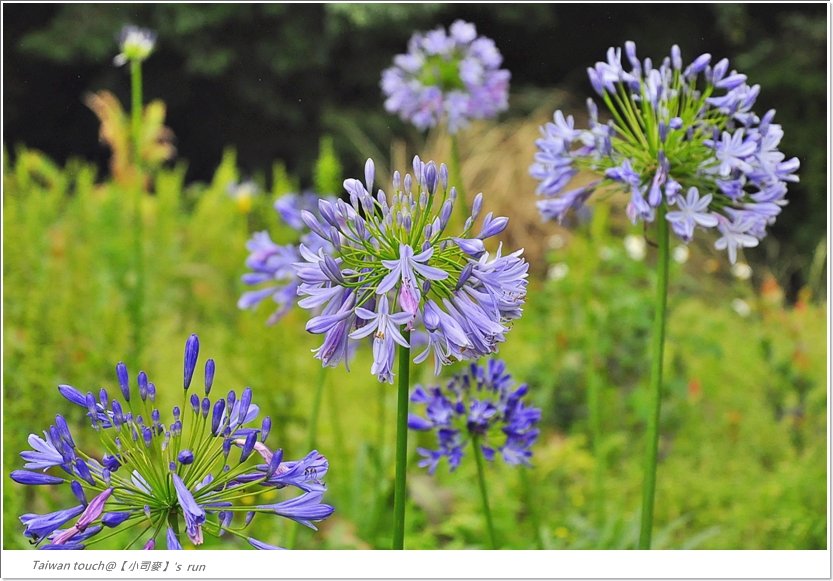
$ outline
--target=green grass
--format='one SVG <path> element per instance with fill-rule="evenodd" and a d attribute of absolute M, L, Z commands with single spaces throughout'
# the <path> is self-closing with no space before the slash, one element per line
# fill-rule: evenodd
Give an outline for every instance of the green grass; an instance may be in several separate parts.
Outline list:
<path fill-rule="evenodd" d="M 27 548 L 17 514 L 53 510 L 69 503 L 67 491 L 21 487 L 8 480 L 30 433 L 43 431 L 61 412 L 75 425 L 76 440 L 93 447 L 90 431 L 82 429 L 83 413 L 58 396 L 56 385 L 66 382 L 84 391 L 115 384 L 114 365 L 124 359 L 133 375 L 142 368 L 156 384 L 163 402 L 177 403 L 184 341 L 191 332 L 199 333 L 203 356 L 217 361 L 215 391 L 252 387 L 261 409 L 275 420 L 270 444 L 283 447 L 287 458 L 303 456 L 318 367 L 310 352 L 320 341 L 303 330 L 307 314 L 297 309 L 272 328 L 265 325 L 269 306 L 250 313 L 237 310 L 249 232 L 267 228 L 277 240 L 292 240 L 270 207 L 275 196 L 287 188 L 285 175 L 244 214 L 226 194 L 226 184 L 238 178 L 234 155 L 227 153 L 211 184 L 184 184 L 184 166 L 162 170 L 153 181 L 152 194 L 143 196 L 146 295 L 143 354 L 131 353 L 128 303 L 133 283 L 131 194 L 98 177 L 89 165 L 73 161 L 61 169 L 33 151 L 21 150 L 4 163 L 4 522 L 5 548 Z M 826 472 L 825 305 L 808 303 L 786 309 L 773 292 L 760 293 L 750 283 L 707 273 L 712 250 L 694 250 L 686 265 L 672 263 L 666 369 L 656 506 L 655 547 L 665 548 L 760 549 L 824 548 L 826 543 Z M 534 448 L 534 468 L 524 471 L 497 464 L 485 466 L 493 515 L 504 548 L 633 548 L 637 540 L 653 282 L 653 248 L 644 260 L 629 259 L 621 240 L 627 229 L 609 218 L 606 203 L 548 253 L 547 261 L 566 265 L 566 277 L 546 280 L 546 264 L 534 263 L 526 311 L 500 350 L 516 379 L 529 383 L 532 400 L 543 409 L 542 435 Z M 370 372 L 370 352 L 361 350 L 350 369 L 328 369 L 317 446 L 330 460 L 327 497 L 337 510 L 318 532 L 299 530 L 297 548 L 388 548 L 392 521 L 395 387 L 378 384 Z M 410 548 L 487 548 L 488 541 L 471 457 L 452 475 L 443 468 L 432 478 L 416 466 L 415 447 L 429 435 L 411 433 L 406 546 Z M 259 516 L 253 523 L 253 535 L 280 546 L 292 525 Z M 600 435 L 594 450 L 585 399 L 590 381 L 599 385 Z M 744 299 L 752 312 L 743 317 L 732 309 L 732 299 Z M 432 381 L 429 368 L 413 367 L 414 381 Z M 238 540 L 225 538 L 206 545 L 240 548 Z"/>

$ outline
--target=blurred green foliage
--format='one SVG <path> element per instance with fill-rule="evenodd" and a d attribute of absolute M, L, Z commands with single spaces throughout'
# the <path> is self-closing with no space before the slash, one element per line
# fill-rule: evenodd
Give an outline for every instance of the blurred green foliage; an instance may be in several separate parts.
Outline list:
<path fill-rule="evenodd" d="M 775 107 L 785 130 L 783 150 L 802 159 L 801 183 L 790 189 L 790 205 L 761 249 L 752 252 L 755 262 L 772 266 L 791 298 L 807 282 L 818 285 L 825 272 L 811 272 L 814 254 L 824 252 L 826 149 L 823 119 L 826 110 L 825 7 L 820 4 L 670 4 L 666 5 L 498 4 L 132 4 L 12 4 L 5 7 L 5 141 L 10 147 L 21 143 L 46 151 L 52 158 L 64 161 L 72 154 L 98 160 L 103 169 L 105 154 L 94 138 L 95 119 L 79 102 L 85 92 L 107 89 L 125 96 L 126 74 L 110 65 L 120 27 L 129 22 L 153 28 L 159 33 L 158 49 L 145 66 L 148 97 L 161 97 L 168 105 L 168 124 L 175 129 L 180 155 L 189 160 L 188 179 L 208 180 L 229 143 L 239 152 L 239 163 L 247 173 L 265 172 L 277 158 L 309 188 L 316 173 L 312 165 L 323 134 L 331 134 L 335 150 L 350 174 L 359 172 L 366 157 L 387 158 L 393 138 L 404 138 L 418 151 L 425 136 L 383 111 L 379 84 L 380 73 L 405 47 L 410 34 L 464 18 L 476 23 L 479 32 L 494 39 L 512 75 L 511 116 L 525 116 L 542 101 L 538 96 L 556 87 L 574 92 L 580 105 L 589 91 L 584 68 L 603 57 L 605 49 L 632 38 L 644 55 L 666 55 L 670 44 L 678 43 L 686 56 L 708 51 L 716 57 L 726 56 L 755 83 L 761 84 L 760 108 Z"/>
<path fill-rule="evenodd" d="M 27 434 L 47 427 L 57 412 L 66 413 L 81 446 L 95 446 L 81 412 L 57 395 L 57 383 L 69 383 L 83 390 L 115 385 L 114 364 L 126 360 L 131 371 L 146 370 L 158 387 L 163 406 L 181 375 L 182 342 L 192 332 L 199 333 L 204 356 L 217 359 L 216 390 L 253 386 L 256 403 L 275 420 L 271 444 L 283 447 L 288 458 L 302 456 L 318 364 L 309 352 L 319 341 L 302 330 L 307 314 L 295 311 L 274 327 L 265 326 L 268 306 L 251 313 L 236 310 L 249 234 L 267 228 L 280 241 L 293 239 L 272 210 L 273 198 L 299 184 L 278 162 L 269 181 L 258 176 L 263 194 L 254 197 L 251 213 L 241 212 L 226 190 L 242 174 L 234 150 L 227 150 L 209 183 L 186 183 L 184 163 L 160 171 L 153 177 L 153 195 L 142 195 L 147 300 L 144 353 L 131 353 L 127 303 L 133 278 L 131 206 L 136 193 L 99 176 L 91 164 L 74 160 L 61 167 L 34 150 L 20 149 L 4 161 L 4 463 L 8 472 L 19 465 Z M 656 547 L 666 548 L 824 549 L 826 542 L 826 469 L 825 306 L 804 300 L 794 308 L 785 308 L 781 289 L 772 281 L 759 290 L 744 280 L 713 277 L 694 246 L 688 262 L 673 264 L 657 504 Z M 533 401 L 544 409 L 544 419 L 531 470 L 488 465 L 490 493 L 498 535 L 507 549 L 632 548 L 635 542 L 640 495 L 648 331 L 653 299 L 653 248 L 647 243 L 644 256 L 623 244 L 623 234 L 642 241 L 642 231 L 619 232 L 610 222 L 604 200 L 574 232 L 553 234 L 550 276 L 531 280 L 526 311 L 500 350 L 518 381 L 528 381 Z M 361 349 L 350 371 L 329 369 L 317 447 L 330 459 L 327 497 L 337 511 L 316 533 L 300 530 L 296 547 L 345 549 L 388 547 L 391 522 L 395 391 L 369 374 L 370 353 Z M 487 541 L 471 461 L 452 474 L 442 469 L 432 478 L 417 467 L 414 449 L 427 435 L 411 436 L 407 547 L 412 548 L 484 548 Z M 16 515 L 64 507 L 68 499 L 49 487 L 27 488 L 6 482 L 4 489 L 4 548 L 26 548 Z M 280 546 L 292 524 L 257 517 L 252 534 Z M 322 141 L 317 183 L 337 183 L 338 162 Z M 591 428 L 586 394 L 592 381 L 599 389 L 600 430 Z M 435 382 L 427 365 L 413 368 L 416 381 Z M 235 539 L 225 538 L 208 546 L 241 548 Z"/>

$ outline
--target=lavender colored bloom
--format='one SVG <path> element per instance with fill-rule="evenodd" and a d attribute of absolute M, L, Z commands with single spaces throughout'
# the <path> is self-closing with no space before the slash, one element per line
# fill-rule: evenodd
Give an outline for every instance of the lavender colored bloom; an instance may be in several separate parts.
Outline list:
<path fill-rule="evenodd" d="M 758 238 L 748 232 L 753 231 L 754 221 L 748 218 L 741 218 L 731 221 L 724 218 L 719 221 L 717 226 L 722 235 L 715 243 L 716 248 L 720 250 L 726 249 L 733 264 L 736 262 L 737 248 L 752 247 L 757 246 L 759 242 Z"/>
<path fill-rule="evenodd" d="M 788 159 L 777 149 L 784 131 L 773 122 L 774 110 L 759 118 L 752 110 L 761 87 L 748 85 L 746 75 L 730 70 L 728 60 L 722 59 L 710 67 L 711 55 L 704 53 L 684 68 L 679 46 L 672 47 L 671 54 L 655 69 L 649 59 L 638 61 L 634 42 L 624 43 L 629 69 L 623 64 L 621 49 L 609 49 L 606 60 L 588 70 L 591 84 L 609 109 L 613 119 L 606 123 L 599 122 L 597 105 L 589 99 L 589 128 L 576 130 L 573 119 L 556 110 L 553 121 L 542 127 L 530 173 L 538 182 L 539 208 L 543 218 L 561 221 L 568 212 L 580 209 L 596 188 L 613 183 L 631 195 L 626 213 L 633 222 L 653 222 L 662 206 L 675 234 L 685 242 L 691 241 L 696 226 L 716 229 L 724 235 L 715 242 L 717 250 L 726 250 L 733 264 L 739 248 L 755 246 L 786 203 L 787 182 L 797 182 L 798 159 Z M 570 182 L 579 172 L 592 172 L 604 177 L 587 186 L 575 187 Z M 685 199 L 677 196 L 683 190 L 689 192 Z"/>
<path fill-rule="evenodd" d="M 685 198 L 677 198 L 676 205 L 680 210 L 668 212 L 666 217 L 675 233 L 687 243 L 692 239 L 695 226 L 714 227 L 718 225 L 718 219 L 716 215 L 708 211 L 712 197 L 711 193 L 700 198 L 696 187 L 692 187 Z"/>
<path fill-rule="evenodd" d="M 251 545 L 257 549 L 262 550 L 284 550 L 280 547 L 279 547 L 265 543 L 251 537 L 248 537 L 247 540 Z"/>
<path fill-rule="evenodd" d="M 20 516 L 19 519 L 24 526 L 24 535 L 32 539 L 33 541 L 38 542 L 50 534 L 70 520 L 82 513 L 86 509 L 82 504 L 68 509 L 65 509 L 42 515 L 28 513 Z"/>
<path fill-rule="evenodd" d="M 53 544 L 60 545 L 65 543 L 80 533 L 82 533 L 95 521 L 102 515 L 106 501 L 109 499 L 113 492 L 113 488 L 108 488 L 94 497 L 85 507 L 77 522 L 71 527 L 52 539 Z M 102 520 L 102 524 L 105 524 Z"/>
<path fill-rule="evenodd" d="M 258 506 L 257 509 L 262 510 L 270 510 L 279 515 L 293 520 L 314 530 L 318 529 L 311 523 L 322 520 L 330 516 L 334 510 L 332 506 L 321 502 L 323 493 L 320 491 L 309 492 L 304 494 L 282 502 L 271 505 Z"/>
<path fill-rule="evenodd" d="M 103 525 L 112 528 L 117 526 L 121 524 L 125 521 L 130 517 L 132 513 L 125 511 L 119 512 L 110 512 L 103 515 L 101 521 Z"/>
<path fill-rule="evenodd" d="M 125 401 L 129 403 L 130 399 L 129 377 L 127 367 L 123 362 L 119 362 L 116 367 L 116 370 L 119 386 Z"/>
<path fill-rule="evenodd" d="M 357 316 L 367 322 L 351 334 L 350 337 L 356 339 L 368 336 L 375 331 L 373 349 L 374 362 L 370 372 L 378 376 L 380 381 L 392 381 L 393 373 L 392 369 L 396 343 L 404 347 L 409 347 L 408 343 L 399 331 L 399 327 L 412 319 L 413 315 L 407 312 L 402 312 L 390 315 L 387 296 L 382 294 L 378 300 L 376 312 L 361 308 L 356 309 Z"/>
<path fill-rule="evenodd" d="M 473 24 L 457 19 L 447 31 L 441 27 L 426 33 L 414 33 L 408 44 L 408 53 L 395 56 L 393 66 L 382 72 L 381 87 L 385 97 L 386 110 L 413 124 L 421 130 L 446 122 L 450 133 L 455 133 L 474 119 L 489 119 L 508 108 L 509 70 L 500 68 L 502 57 L 491 39 L 477 35 Z"/>
<path fill-rule="evenodd" d="M 188 465 L 193 463 L 194 458 L 194 454 L 189 450 L 181 450 L 178 455 L 177 458 L 179 462 L 184 465 Z"/>
<path fill-rule="evenodd" d="M 205 511 L 195 500 L 193 496 L 180 477 L 175 472 L 172 476 L 178 502 L 182 508 L 186 525 L 187 535 L 196 546 L 203 543 L 202 525 L 205 521 L 206 515 Z"/>
<path fill-rule="evenodd" d="M 420 363 L 433 353 L 436 371 L 455 360 L 473 359 L 495 352 L 509 330 L 509 323 L 521 316 L 526 290 L 527 265 L 519 252 L 503 255 L 501 249 L 489 254 L 483 241 L 505 230 L 508 219 L 487 214 L 477 236 L 474 222 L 481 210 L 483 196 L 476 196 L 472 214 L 458 237 L 444 233 L 457 194 L 453 187 L 448 190 L 447 167 L 413 158 L 414 175 L 394 173 L 392 195 L 379 189 L 375 197 L 370 194 L 376 172 L 372 160 L 366 162 L 364 183 L 357 179 L 345 180 L 344 185 L 350 201 L 319 202 L 322 219 L 332 226 L 332 237 L 340 241 L 329 251 L 299 247 L 303 260 L 296 263 L 301 307 L 316 310 L 306 327 L 309 332 L 324 335 L 324 343 L 315 353 L 325 366 L 344 362 L 351 342 L 373 335 L 373 363 L 370 371 L 382 382 L 392 382 L 394 357 L 397 346 L 410 347 L 402 330 L 427 333 L 429 347 L 414 359 Z M 323 230 L 324 225 L 309 213 L 303 215 L 310 228 Z"/>
<path fill-rule="evenodd" d="M 287 486 L 294 486 L 306 492 L 321 491 L 325 490 L 323 479 L 329 468 L 328 460 L 316 450 L 312 450 L 306 457 L 299 461 L 280 462 L 267 481 L 269 483 L 280 487 Z M 267 468 L 267 474 L 273 462 Z"/>
<path fill-rule="evenodd" d="M 281 449 L 274 451 L 265 444 L 272 420 L 264 419 L 261 430 L 252 426 L 259 413 L 251 388 L 245 388 L 238 399 L 233 390 L 215 402 L 194 395 L 194 413 L 183 413 L 175 406 L 168 421 L 147 398 L 138 403 L 152 423 L 118 398 L 129 395 L 129 375 L 122 364 L 116 369 L 119 388 L 115 395 L 102 388 L 97 402 L 91 393 L 82 398 L 74 387 L 60 385 L 59 392 L 69 401 L 90 410 L 97 416 L 93 427 L 107 453 L 76 450 L 76 443 L 64 418 L 56 415 L 56 423 L 40 436 L 32 434 L 28 440 L 33 449 L 22 453 L 26 469 L 13 471 L 10 476 L 18 484 L 31 486 L 67 484 L 72 497 L 82 504 L 44 515 L 23 514 L 24 534 L 44 550 L 82 549 L 111 537 L 97 534 L 105 527 L 118 530 L 153 524 L 153 536 L 145 541 L 145 548 L 154 548 L 160 534 L 159 524 L 175 518 L 179 525 L 167 528 L 167 546 L 171 549 L 183 548 L 174 529 L 181 529 L 194 546 L 202 544 L 205 534 L 222 534 L 231 521 L 219 513 L 232 514 L 232 508 L 245 506 L 253 513 L 277 514 L 306 525 L 329 516 L 333 508 L 321 502 L 328 465 L 326 458 L 314 450 L 301 460 L 284 462 Z M 186 396 L 199 355 L 199 343 L 195 334 L 186 341 L 183 369 Z M 228 451 L 235 442 L 245 449 L 237 463 L 229 459 Z M 274 503 L 275 491 L 299 490 L 300 494 Z M 60 466 L 67 473 L 62 477 L 40 472 Z M 140 372 L 139 387 L 152 385 L 145 374 Z M 206 386 L 210 386 L 214 362 L 207 369 Z M 215 462 L 222 451 L 226 464 Z M 213 407 L 212 419 L 208 422 L 208 411 Z M 234 488 L 232 500 L 227 496 L 230 488 Z M 75 523 L 62 529 L 77 516 Z M 269 498 L 270 506 L 260 499 Z"/>
<path fill-rule="evenodd" d="M 205 394 L 207 396 L 209 395 L 212 387 L 215 373 L 215 364 L 214 360 L 209 358 L 205 364 L 205 374 L 204 378 Z"/>
<path fill-rule="evenodd" d="M 43 439 L 34 434 L 30 434 L 28 438 L 29 445 L 34 449 L 31 451 L 25 451 L 21 453 L 21 457 L 28 462 L 23 467 L 32 470 L 45 470 L 52 467 L 59 466 L 65 463 L 64 456 L 58 449 L 53 442 L 49 434 L 45 430 Z"/>
<path fill-rule="evenodd" d="M 310 212 L 319 217 L 319 200 L 333 200 L 333 198 L 322 198 L 310 192 L 299 194 L 287 194 L 276 201 L 275 208 L 284 223 L 297 232 L 297 243 L 279 245 L 273 242 L 268 232 L 256 232 L 246 244 L 250 253 L 245 264 L 252 271 L 245 274 L 242 279 L 246 285 L 260 287 L 256 290 L 245 292 L 238 301 L 238 309 L 249 309 L 254 308 L 263 301 L 270 298 L 279 306 L 267 321 L 270 325 L 275 323 L 288 313 L 298 300 L 298 282 L 293 264 L 300 260 L 299 243 L 316 251 L 321 248 L 328 249 L 333 245 L 330 241 L 309 229 L 302 218 L 302 212 Z"/>
<path fill-rule="evenodd" d="M 85 395 L 75 388 L 71 386 L 62 384 L 58 386 L 59 393 L 63 396 L 69 401 L 78 405 L 82 406 L 86 406 L 86 400 Z"/>
<path fill-rule="evenodd" d="M 166 535 L 167 550 L 182 550 L 183 548 L 175 532 L 172 528 L 168 527 Z"/>
<path fill-rule="evenodd" d="M 383 295 L 401 282 L 399 299 L 404 311 L 412 315 L 416 315 L 421 295 L 420 290 L 416 283 L 416 273 L 420 274 L 422 279 L 426 281 L 432 281 L 448 279 L 448 273 L 438 268 L 429 266 L 426 264 L 433 254 L 434 249 L 430 247 L 416 255 L 409 244 L 399 244 L 399 258 L 395 260 L 382 260 L 382 264 L 391 270 L 382 280 L 376 290 L 377 294 Z"/>
<path fill-rule="evenodd" d="M 66 481 L 62 478 L 46 474 L 23 470 L 14 470 L 10 476 L 16 483 L 27 485 L 49 485 L 62 484 Z"/>
<path fill-rule="evenodd" d="M 515 388 L 503 361 L 490 359 L 484 367 L 473 362 L 465 372 L 454 376 L 444 387 L 437 386 L 426 389 L 418 385 L 411 395 L 411 401 L 424 406 L 424 416 L 410 414 L 408 421 L 409 428 L 418 431 L 435 431 L 437 438 L 437 450 L 417 448 L 422 458 L 419 464 L 433 474 L 444 457 L 452 471 L 458 467 L 464 455 L 464 448 L 470 439 L 476 438 L 486 459 L 492 461 L 498 451 L 506 463 L 511 465 L 528 464 L 532 454 L 531 447 L 538 435 L 537 425 L 541 416 L 541 411 L 522 402 L 528 390 L 525 384 Z"/>

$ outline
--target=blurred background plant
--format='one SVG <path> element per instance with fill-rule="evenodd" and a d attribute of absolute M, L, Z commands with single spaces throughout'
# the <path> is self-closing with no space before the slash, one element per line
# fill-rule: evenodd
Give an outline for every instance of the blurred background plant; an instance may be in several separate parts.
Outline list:
<path fill-rule="evenodd" d="M 494 39 L 513 78 L 508 118 L 525 117 L 556 87 L 581 96 L 589 89 L 583 66 L 596 61 L 605 49 L 633 39 L 645 54 L 666 55 L 671 44 L 679 43 L 685 56 L 708 52 L 728 59 L 763 88 L 759 109 L 777 108 L 777 121 L 788 128 L 782 150 L 801 159 L 801 183 L 790 189 L 791 210 L 780 219 L 767 243 L 749 254 L 752 261 L 769 264 L 791 301 L 809 278 L 814 252 L 824 253 L 826 151 L 823 119 L 826 109 L 825 6 L 794 4 L 726 4 L 646 6 L 608 5 L 595 6 L 530 4 L 432 4 L 213 5 L 131 4 L 7 6 L 5 10 L 5 143 L 37 147 L 61 163 L 76 154 L 105 167 L 109 153 L 96 142 L 96 120 L 78 99 L 87 92 L 108 89 L 127 103 L 128 88 L 121 73 L 110 64 L 117 33 L 126 21 L 158 31 L 160 41 L 144 68 L 147 99 L 161 98 L 167 103 L 168 124 L 175 129 L 180 156 L 188 160 L 187 179 L 209 180 L 227 144 L 235 144 L 246 173 L 264 172 L 275 159 L 283 160 L 305 189 L 312 185 L 312 165 L 322 134 L 330 134 L 348 175 L 360 175 L 366 157 L 383 158 L 393 136 L 406 136 L 410 145 L 423 141 L 416 129 L 384 111 L 379 76 L 395 54 L 403 52 L 412 33 L 464 19 L 476 24 L 478 33 Z M 584 102 L 569 101 L 561 106 L 584 110 Z"/>
<path fill-rule="evenodd" d="M 5 5 L 4 252 L 4 466 L 16 467 L 27 436 L 51 423 L 43 398 L 58 400 L 57 383 L 70 383 L 83 390 L 116 384 L 111 362 L 130 356 L 130 302 L 133 232 L 116 170 L 107 171 L 111 151 L 97 144 L 97 119 L 81 102 L 82 95 L 105 88 L 127 103 L 127 83 L 110 63 L 120 26 L 129 20 L 158 30 L 157 52 L 144 66 L 146 96 L 164 101 L 180 157 L 153 173 L 143 205 L 146 320 L 143 363 L 158 385 L 176 382 L 183 335 L 197 331 L 218 362 L 217 389 L 252 385 L 289 458 L 305 446 L 317 363 L 309 354 L 316 340 L 300 331 L 304 314 L 292 311 L 280 325 L 265 326 L 268 306 L 254 313 L 237 311 L 248 236 L 267 228 L 278 244 L 294 237 L 272 209 L 275 197 L 313 184 L 318 192 L 339 192 L 342 175 L 357 175 L 366 156 L 403 168 L 414 152 L 426 159 L 448 159 L 448 142 L 435 132 L 423 137 L 383 111 L 378 76 L 414 31 L 465 17 L 496 41 L 513 76 L 510 110 L 500 122 L 474 122 L 461 145 L 462 171 L 469 192 L 488 192 L 490 209 L 511 219 L 506 244 L 526 247 L 532 270 L 527 311 L 500 352 L 544 415 L 531 470 L 490 469 L 489 490 L 495 524 L 509 548 L 630 548 L 637 538 L 643 415 L 647 411 L 640 382 L 648 364 L 647 339 L 652 309 L 654 247 L 603 197 L 567 229 L 540 223 L 534 204 L 534 183 L 527 173 L 538 129 L 556 107 L 583 109 L 584 70 L 605 48 L 631 37 L 648 54 L 663 54 L 676 41 L 688 55 L 705 50 L 737 61 L 753 82 L 766 83 L 765 97 L 785 128 L 784 151 L 802 158 L 802 180 L 763 248 L 746 252 L 747 263 L 731 268 L 715 254 L 711 238 L 673 249 L 666 397 L 662 415 L 655 546 L 665 548 L 824 548 L 826 544 L 826 267 L 823 116 L 825 105 L 823 6 L 791 5 L 670 6 L 644 7 L 563 5 L 85 5 Z M 382 394 L 382 406 L 368 405 L 369 353 L 361 351 L 351 373 L 333 369 L 323 403 L 317 446 L 330 460 L 328 501 L 337 508 L 318 535 L 299 531 L 298 548 L 370 548 L 389 546 L 392 467 L 393 444 L 379 447 L 379 417 L 393 417 L 394 389 Z M 413 452 L 407 539 L 411 548 L 485 548 L 487 541 L 472 465 L 433 478 L 418 472 Z M 53 510 L 66 502 L 4 482 L 4 548 L 25 548 L 16 514 Z M 251 179 L 259 192 L 243 207 L 228 194 L 229 185 Z M 279 544 L 289 531 L 256 529 L 252 533 Z M 84 422 L 81 410 L 66 409 L 68 422 Z M 598 399 L 596 418 L 588 414 L 589 393 Z M 415 436 L 410 449 L 428 443 Z M 376 164 L 381 181 L 389 170 Z"/>

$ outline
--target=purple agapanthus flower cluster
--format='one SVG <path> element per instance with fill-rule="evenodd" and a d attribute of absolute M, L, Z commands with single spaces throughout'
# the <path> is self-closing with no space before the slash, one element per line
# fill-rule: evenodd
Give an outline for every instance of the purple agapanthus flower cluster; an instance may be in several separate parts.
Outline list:
<path fill-rule="evenodd" d="M 299 244 L 303 244 L 315 254 L 320 250 L 331 251 L 331 243 L 306 227 L 301 217 L 301 211 L 307 211 L 317 214 L 319 196 L 313 193 L 307 192 L 300 194 L 287 194 L 278 199 L 273 206 L 285 224 L 300 234 L 298 243 L 277 245 L 267 231 L 255 232 L 247 243 L 247 248 L 250 252 L 245 265 L 252 271 L 242 276 L 243 283 L 251 286 L 258 285 L 258 290 L 244 292 L 238 302 L 238 308 L 243 309 L 254 308 L 264 300 L 271 297 L 278 307 L 267 321 L 270 325 L 276 323 L 294 306 L 298 299 L 298 282 L 293 265 L 302 259 L 299 250 Z"/>
<path fill-rule="evenodd" d="M 182 549 L 182 533 L 196 546 L 203 543 L 204 534 L 238 536 L 260 550 L 278 548 L 248 536 L 244 531 L 257 514 L 282 516 L 314 529 L 312 522 L 327 518 L 334 509 L 321 501 L 325 488 L 322 479 L 329 468 L 326 458 L 314 450 L 298 461 L 283 461 L 282 449 L 273 450 L 265 444 L 271 428 L 271 418 L 265 417 L 259 427 L 251 427 L 260 412 L 248 387 L 239 394 L 232 390 L 225 397 L 209 399 L 216 369 L 212 358 L 205 362 L 204 398 L 195 393 L 187 395 L 197 363 L 199 348 L 198 336 L 192 334 L 185 346 L 182 407 L 174 406 L 170 419 L 164 419 L 156 405 L 156 386 L 140 371 L 132 385 L 126 366 L 120 362 L 116 368 L 120 392 L 114 395 L 102 388 L 99 393 L 84 393 L 69 385 L 59 385 L 59 392 L 69 401 L 87 410 L 87 416 L 101 443 L 101 451 L 87 452 L 78 446 L 63 415 L 57 415 L 55 423 L 41 435 L 29 435 L 30 450 L 22 452 L 24 469 L 11 472 L 14 482 L 32 486 L 68 486 L 74 499 L 72 507 L 45 514 L 25 514 L 20 517 L 27 538 L 42 549 L 81 549 L 110 537 L 106 530 L 139 527 L 135 542 L 142 541 L 145 549 L 152 549 L 164 538 L 168 549 Z M 302 494 L 277 502 L 274 491 L 288 487 L 298 488 Z"/>
<path fill-rule="evenodd" d="M 425 417 L 410 413 L 408 423 L 412 430 L 436 432 L 438 449 L 434 450 L 418 448 L 419 454 L 423 457 L 419 464 L 433 474 L 442 459 L 446 458 L 452 471 L 459 466 L 464 454 L 464 448 L 473 437 L 487 460 L 492 461 L 498 451 L 506 463 L 511 465 L 528 464 L 532 454 L 531 447 L 538 435 L 537 425 L 541 416 L 540 409 L 527 405 L 523 400 L 528 391 L 525 384 L 516 388 L 502 360 L 490 359 L 485 366 L 472 362 L 466 371 L 453 377 L 444 387 L 416 388 L 411 396 L 411 401 L 424 406 Z"/>
<path fill-rule="evenodd" d="M 408 53 L 394 57 L 394 65 L 383 72 L 381 86 L 386 98 L 385 109 L 422 129 L 433 127 L 444 121 L 448 122 L 448 131 L 453 134 L 468 124 L 470 120 L 492 118 L 508 107 L 509 70 L 501 69 L 502 56 L 491 39 L 478 35 L 473 24 L 457 19 L 447 31 L 441 27 L 426 33 L 415 33 L 408 43 Z"/>
<path fill-rule="evenodd" d="M 448 188 L 448 171 L 445 164 L 425 163 L 415 156 L 413 163 L 414 175 L 394 173 L 392 194 L 380 190 L 372 196 L 375 173 L 373 160 L 367 160 L 364 183 L 354 178 L 343 182 L 351 202 L 320 200 L 319 205 L 320 218 L 305 210 L 301 216 L 310 229 L 332 244 L 332 252 L 300 245 L 303 260 L 297 266 L 301 307 L 320 310 L 307 324 L 308 332 L 324 335 L 324 343 L 315 353 L 325 366 L 333 366 L 345 360 L 351 342 L 373 335 L 373 363 L 371 371 L 381 381 L 392 382 L 394 356 L 397 346 L 411 347 L 403 331 L 419 330 L 426 334 L 428 346 L 413 359 L 418 364 L 433 354 L 436 372 L 453 360 L 474 359 L 496 351 L 508 331 L 510 322 L 520 317 L 526 293 L 528 264 L 521 258 L 521 250 L 504 256 L 499 247 L 495 253 L 487 253 L 484 241 L 503 232 L 509 219 L 486 214 L 479 229 L 474 229 L 482 208 L 483 194 L 476 195 L 471 212 L 459 236 L 449 236 L 446 232 L 457 194 L 455 188 Z"/>
<path fill-rule="evenodd" d="M 567 212 L 580 208 L 595 189 L 611 183 L 631 193 L 627 211 L 630 220 L 652 222 L 660 210 L 679 239 L 689 242 L 697 228 L 716 228 L 720 234 L 714 246 L 727 251 L 733 264 L 740 248 L 756 246 L 786 203 L 787 183 L 797 182 L 798 158 L 787 159 L 778 148 L 784 130 L 773 122 L 774 109 L 760 117 L 752 111 L 761 86 L 749 86 L 746 75 L 730 70 L 727 58 L 714 63 L 708 53 L 699 56 L 686 65 L 676 44 L 656 69 L 650 59 L 638 60 L 634 43 L 626 42 L 624 50 L 609 48 L 606 61 L 587 69 L 591 83 L 613 118 L 606 123 L 600 122 L 596 102 L 588 99 L 589 129 L 576 129 L 573 117 L 556 110 L 553 122 L 544 126 L 530 174 L 540 182 L 536 192 L 544 198 L 537 204 L 544 218 L 562 220 Z M 582 169 L 601 174 L 601 178 L 579 187 L 570 187 L 570 182 Z"/>

